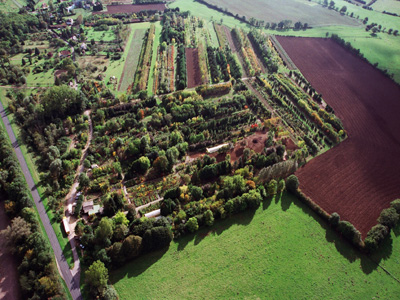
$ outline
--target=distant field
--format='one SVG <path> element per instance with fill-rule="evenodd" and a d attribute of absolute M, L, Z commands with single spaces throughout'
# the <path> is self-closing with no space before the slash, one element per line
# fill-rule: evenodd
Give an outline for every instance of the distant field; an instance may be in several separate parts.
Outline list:
<path fill-rule="evenodd" d="M 0 11 L 3 12 L 18 12 L 20 7 L 25 6 L 26 4 L 26 0 L 0 0 Z"/>
<path fill-rule="evenodd" d="M 396 0 L 377 0 L 372 6 L 373 9 L 379 11 L 384 11 L 388 12 L 397 13 L 399 16 L 400 14 L 400 1 Z"/>
<path fill-rule="evenodd" d="M 121 299 L 317 299 L 398 299 L 399 283 L 387 274 L 368 258 L 356 251 L 346 242 L 341 240 L 336 233 L 329 229 L 324 221 L 315 218 L 315 214 L 290 195 L 285 195 L 282 200 L 267 200 L 257 211 L 233 216 L 229 219 L 216 222 L 213 227 L 201 229 L 197 234 L 184 237 L 172 243 L 167 251 L 151 253 L 129 263 L 109 275 Z M 398 279 L 400 275 L 400 238 L 393 235 L 386 243 L 383 252 L 384 259 L 372 257 Z"/>
<path fill-rule="evenodd" d="M 335 11 L 326 9 L 321 6 L 311 2 L 303 0 L 282 0 L 278 1 L 274 0 L 254 0 L 248 3 L 245 3 L 240 0 L 206 0 L 210 3 L 226 9 L 236 15 L 243 16 L 244 14 L 248 20 L 251 17 L 268 22 L 273 22 L 277 23 L 283 20 L 291 20 L 294 22 L 300 21 L 303 23 L 307 23 L 311 26 L 319 26 L 340 25 L 357 26 L 359 23 L 355 20 L 341 15 Z"/>
<path fill-rule="evenodd" d="M 161 4 L 144 4 L 140 5 L 140 4 L 136 5 L 132 4 L 114 5 L 108 5 L 106 11 L 97 12 L 93 12 L 93 14 L 107 14 L 128 13 L 136 13 L 145 10 L 153 10 L 164 11 L 166 8 L 165 4 L 159 3 Z"/>

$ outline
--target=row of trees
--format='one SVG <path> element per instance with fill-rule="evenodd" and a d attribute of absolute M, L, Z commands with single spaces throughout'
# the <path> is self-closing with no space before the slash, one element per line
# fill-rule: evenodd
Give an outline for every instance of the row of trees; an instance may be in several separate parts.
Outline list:
<path fill-rule="evenodd" d="M 39 225 L 39 221 L 34 209 L 34 204 L 30 197 L 30 193 L 26 185 L 25 179 L 22 173 L 17 159 L 6 135 L 3 130 L 0 130 L 0 190 L 4 191 L 8 199 L 5 204 L 6 212 L 10 218 L 13 218 L 10 226 L 3 230 L 1 234 L 5 237 L 12 252 L 18 258 L 20 265 L 18 268 L 20 286 L 24 299 L 63 298 L 66 296 L 58 278 L 58 274 L 52 254 L 52 250 L 43 234 Z"/>

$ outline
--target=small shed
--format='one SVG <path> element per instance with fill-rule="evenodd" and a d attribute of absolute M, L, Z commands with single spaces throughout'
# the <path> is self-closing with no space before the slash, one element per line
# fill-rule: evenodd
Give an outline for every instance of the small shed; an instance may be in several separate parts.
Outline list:
<path fill-rule="evenodd" d="M 84 212 L 85 213 L 89 213 L 89 211 L 93 210 L 94 206 L 93 201 L 87 201 L 82 203 L 82 208 Z"/>
<path fill-rule="evenodd" d="M 207 152 L 207 153 L 211 154 L 216 152 L 222 148 L 229 146 L 229 144 L 227 143 L 223 144 L 213 147 L 209 148 L 206 148 Z"/>
<path fill-rule="evenodd" d="M 156 209 L 158 210 L 155 210 L 145 214 L 144 216 L 148 218 L 155 218 L 159 216 L 160 216 L 160 209 Z"/>

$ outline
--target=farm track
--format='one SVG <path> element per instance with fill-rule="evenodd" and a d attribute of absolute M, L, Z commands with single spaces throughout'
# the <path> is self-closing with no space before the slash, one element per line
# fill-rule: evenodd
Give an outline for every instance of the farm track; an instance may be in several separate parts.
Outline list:
<path fill-rule="evenodd" d="M 234 43 L 230 28 L 223 26 L 224 31 L 228 41 L 229 46 L 232 51 L 232 52 L 236 54 L 242 67 L 244 77 L 248 77 L 251 76 L 247 73 L 244 62 L 242 58 L 238 49 L 237 48 L 235 43 Z"/>
<path fill-rule="evenodd" d="M 279 42 L 303 74 L 329 105 L 333 107 L 348 133 L 348 138 L 332 149 L 312 160 L 297 172 L 302 190 L 329 213 L 337 212 L 345 220 L 351 221 L 364 237 L 375 223 L 382 209 L 389 207 L 389 203 L 400 196 L 399 174 L 400 166 L 400 124 L 399 120 L 400 108 L 400 87 L 364 61 L 348 52 L 332 40 L 309 38 L 277 37 Z"/>

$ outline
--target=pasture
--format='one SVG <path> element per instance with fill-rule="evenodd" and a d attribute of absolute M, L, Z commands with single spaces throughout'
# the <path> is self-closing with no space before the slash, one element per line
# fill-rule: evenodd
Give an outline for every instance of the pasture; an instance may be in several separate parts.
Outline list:
<path fill-rule="evenodd" d="M 375 10 L 384 12 L 383 11 L 400 14 L 400 2 L 396 0 L 379 0 L 372 4 L 372 8 Z"/>
<path fill-rule="evenodd" d="M 208 0 L 209 3 L 227 10 L 235 15 L 245 16 L 248 21 L 251 17 L 268 22 L 273 22 L 278 23 L 284 20 L 292 20 L 294 24 L 297 20 L 303 23 L 307 23 L 311 26 L 323 26 L 338 25 L 357 26 L 359 23 L 355 20 L 341 15 L 334 11 L 326 9 L 321 6 L 309 1 L 301 0 L 283 0 L 279 1 L 269 0 L 254 0 L 246 6 L 241 0 Z"/>
<path fill-rule="evenodd" d="M 357 251 L 333 231 L 309 209 L 292 196 L 285 194 L 282 199 L 266 200 L 258 210 L 232 216 L 228 219 L 216 222 L 213 227 L 200 229 L 195 235 L 189 235 L 171 243 L 169 249 L 145 255 L 110 273 L 110 278 L 121 299 L 290 299 L 369 299 L 373 297 L 384 299 L 393 299 L 397 297 L 399 283 L 379 267 L 374 261 L 378 262 L 396 278 L 400 277 L 400 238 L 394 234 L 386 241 L 383 256 L 368 258 Z"/>
<path fill-rule="evenodd" d="M 323 95 L 324 99 L 335 111 L 337 116 L 341 119 L 348 134 L 347 139 L 329 151 L 313 159 L 306 165 L 297 171 L 301 189 L 318 204 L 329 213 L 337 212 L 343 219 L 351 222 L 364 236 L 376 222 L 382 209 L 389 207 L 389 203 L 400 196 L 398 178 L 400 147 L 400 125 L 398 121 L 400 110 L 400 87 L 364 61 L 356 57 L 335 42 L 329 39 L 321 39 L 286 37 L 278 37 L 278 40 L 292 60 L 315 89 Z"/>

